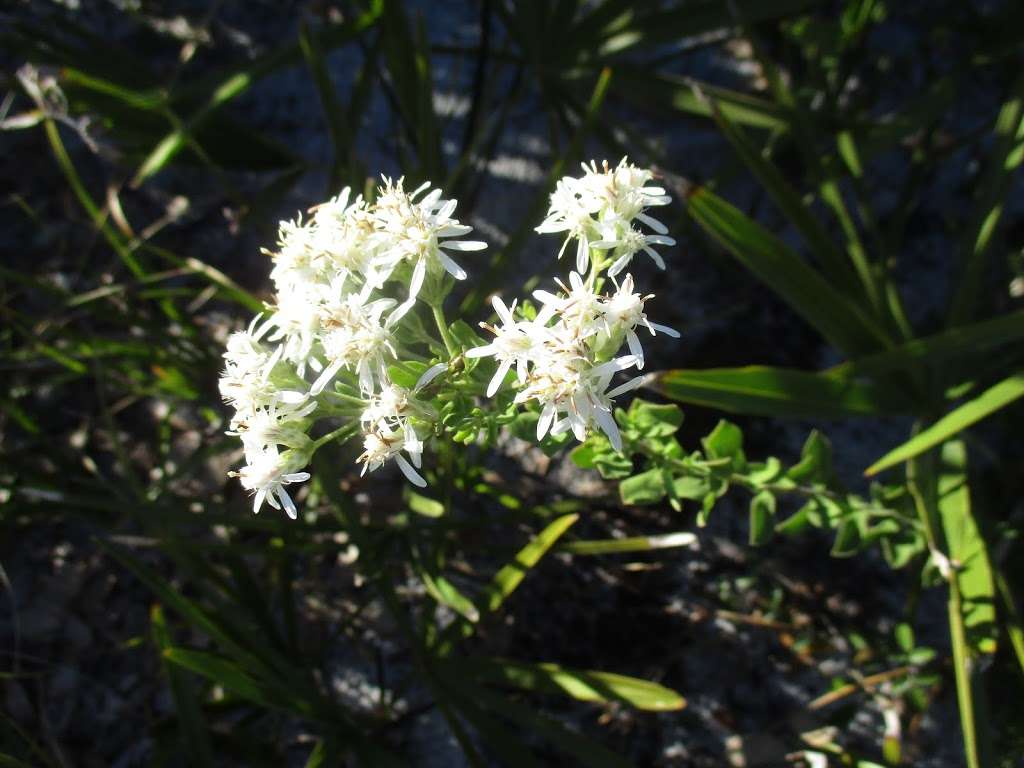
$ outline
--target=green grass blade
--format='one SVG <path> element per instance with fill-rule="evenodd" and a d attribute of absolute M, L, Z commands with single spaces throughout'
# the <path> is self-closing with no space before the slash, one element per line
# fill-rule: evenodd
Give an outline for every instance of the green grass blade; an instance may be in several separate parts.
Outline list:
<path fill-rule="evenodd" d="M 979 186 L 979 190 L 961 251 L 962 268 L 948 316 L 948 326 L 957 326 L 970 319 L 975 311 L 985 272 L 986 257 L 1002 217 L 1004 204 L 1016 171 L 1024 160 L 1024 74 L 1015 83 L 1008 98 L 999 112 L 994 129 L 995 141 Z"/>
<path fill-rule="evenodd" d="M 943 444 L 938 482 L 938 507 L 950 559 L 959 566 L 955 573 L 958 582 L 962 613 L 969 644 L 975 655 L 995 653 L 997 635 L 994 579 L 989 556 L 972 509 L 967 476 L 967 453 L 963 442 L 958 439 Z"/>
<path fill-rule="evenodd" d="M 644 711 L 676 711 L 685 708 L 685 699 L 677 693 L 657 683 L 623 675 L 600 671 L 570 669 L 553 663 L 529 663 L 504 659 L 464 658 L 449 663 L 469 672 L 477 681 L 511 687 L 537 693 L 566 695 L 577 700 L 592 702 L 618 702 Z"/>
<path fill-rule="evenodd" d="M 689 215 L 744 266 L 783 299 L 824 337 L 847 355 L 864 354 L 892 345 L 885 332 L 811 267 L 805 263 L 795 251 L 740 211 L 705 188 L 697 188 L 688 196 Z"/>
<path fill-rule="evenodd" d="M 980 395 L 964 403 L 906 442 L 889 452 L 869 467 L 864 474 L 870 476 L 914 457 L 944 442 L 974 424 L 1011 403 L 1024 395 L 1024 373 L 1016 373 L 991 387 Z"/>
<path fill-rule="evenodd" d="M 174 647 L 170 647 L 163 650 L 162 654 L 164 659 L 203 676 L 240 697 L 268 709 L 289 709 L 281 699 L 231 661 L 206 652 Z M 308 709 L 301 714 L 310 714 Z"/>
<path fill-rule="evenodd" d="M 583 556 L 630 553 L 689 546 L 697 541 L 696 535 L 689 532 L 678 532 L 674 533 L 645 536 L 627 537 L 619 539 L 589 540 L 580 540 L 561 543 L 557 550 Z"/>
<path fill-rule="evenodd" d="M 328 127 L 333 149 L 333 158 L 329 181 L 330 195 L 336 194 L 342 175 L 342 168 L 350 153 L 352 139 L 344 110 L 335 87 L 330 76 L 325 57 L 318 38 L 310 32 L 308 26 L 304 25 L 300 28 L 299 39 L 300 47 L 316 88 Z"/>
<path fill-rule="evenodd" d="M 1024 310 L 1019 310 L 988 320 L 946 330 L 937 334 L 912 340 L 890 350 L 859 358 L 829 369 L 827 373 L 842 378 L 849 376 L 875 376 L 896 371 L 911 371 L 919 365 L 935 365 L 954 366 L 963 360 L 972 358 L 976 354 L 1012 342 L 1024 340 Z"/>
<path fill-rule="evenodd" d="M 697 370 L 671 370 L 656 374 L 647 385 L 664 396 L 677 401 L 695 404 L 735 413 L 788 418 L 835 418 L 849 416 L 886 414 L 906 410 L 907 404 L 875 384 L 821 373 L 762 366 Z"/>
<path fill-rule="evenodd" d="M 863 296 L 863 292 L 857 288 L 856 277 L 844 254 L 810 211 L 798 193 L 789 184 L 779 169 L 762 154 L 750 141 L 741 128 L 728 118 L 713 97 L 703 93 L 696 84 L 694 88 L 697 97 L 707 99 L 713 119 L 740 159 L 760 182 L 771 198 L 797 230 L 832 282 L 851 297 Z"/>
<path fill-rule="evenodd" d="M 579 516 L 574 513 L 559 517 L 547 526 L 519 551 L 512 562 L 500 569 L 486 589 L 479 603 L 482 612 L 495 612 L 505 600 L 519 585 L 525 576 L 556 543 L 563 534 L 577 521 Z"/>
<path fill-rule="evenodd" d="M 578 759 L 580 764 L 592 768 L 631 768 L 631 763 L 591 739 L 568 728 L 558 721 L 541 715 L 532 707 L 509 698 L 501 696 L 483 686 L 475 684 L 465 676 L 457 674 L 446 676 L 449 686 L 458 690 L 467 697 L 496 713 L 517 723 L 528 733 L 533 733 L 547 740 L 557 749 Z"/>
<path fill-rule="evenodd" d="M 955 675 L 962 732 L 968 767 L 978 768 L 988 763 L 982 758 L 988 751 L 989 738 L 987 721 L 979 718 L 978 707 L 985 699 L 982 683 L 981 657 L 995 652 L 997 629 L 995 623 L 995 592 L 989 558 L 972 512 L 967 477 L 967 454 L 962 441 L 949 441 L 942 448 L 937 480 L 937 507 L 951 560 L 957 568 L 951 576 L 948 607 Z"/>
<path fill-rule="evenodd" d="M 616 66 L 615 94 L 625 99 L 643 106 L 654 106 L 696 116 L 707 117 L 711 116 L 711 107 L 707 100 L 698 97 L 694 91 L 695 82 L 692 78 L 664 73 L 652 73 L 644 69 L 620 64 Z M 723 115 L 735 123 L 758 129 L 777 131 L 790 131 L 792 122 L 792 112 L 770 101 L 757 97 L 700 82 L 699 89 L 717 104 Z"/>
<path fill-rule="evenodd" d="M 188 756 L 190 765 L 203 766 L 214 766 L 209 736 L 202 711 L 191 679 L 173 664 L 164 664 L 164 669 L 168 677 L 171 693 L 178 719 L 184 751 Z M 172 645 L 170 634 L 161 606 L 155 604 L 151 609 L 150 614 L 153 639 L 163 658 Z"/>
<path fill-rule="evenodd" d="M 164 168 L 189 142 L 191 136 L 203 122 L 229 102 L 248 90 L 253 84 L 277 69 L 301 61 L 302 51 L 300 44 L 296 42 L 284 46 L 257 60 L 247 63 L 243 68 L 221 76 L 212 86 L 200 85 L 204 93 L 204 103 L 190 118 L 162 138 L 140 165 L 132 181 L 132 186 L 137 187 Z M 351 42 L 376 23 L 380 17 L 384 4 L 378 0 L 368 10 L 352 19 L 321 31 L 321 46 L 325 50 Z M 178 96 L 188 98 L 188 91 L 183 91 Z"/>

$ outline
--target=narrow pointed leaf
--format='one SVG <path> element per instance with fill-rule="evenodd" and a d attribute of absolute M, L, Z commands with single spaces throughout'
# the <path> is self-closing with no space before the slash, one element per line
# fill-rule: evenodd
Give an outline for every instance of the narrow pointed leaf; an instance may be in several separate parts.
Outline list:
<path fill-rule="evenodd" d="M 1016 373 L 993 386 L 978 396 L 966 402 L 909 440 L 888 453 L 869 467 L 864 474 L 870 476 L 914 457 L 938 445 L 1011 403 L 1024 395 L 1024 373 Z"/>

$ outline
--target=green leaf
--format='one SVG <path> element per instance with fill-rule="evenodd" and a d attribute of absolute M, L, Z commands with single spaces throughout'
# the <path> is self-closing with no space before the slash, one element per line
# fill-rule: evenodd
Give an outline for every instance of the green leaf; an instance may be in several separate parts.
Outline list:
<path fill-rule="evenodd" d="M 430 596 L 439 603 L 447 606 L 469 621 L 475 624 L 479 619 L 479 612 L 475 605 L 442 575 L 434 573 L 419 563 L 414 563 L 414 567 Z"/>
<path fill-rule="evenodd" d="M 199 700 L 191 679 L 174 665 L 164 664 L 179 725 L 181 742 L 190 764 L 198 766 L 214 766 L 209 736 Z M 161 606 L 153 605 L 150 611 L 151 624 L 153 639 L 162 656 L 172 645 L 169 631 Z"/>
<path fill-rule="evenodd" d="M 913 370 L 921 365 L 946 365 L 999 346 L 1024 339 L 1024 310 L 1018 310 L 995 318 L 972 324 L 950 329 L 931 336 L 914 339 L 890 350 L 852 360 L 830 369 L 824 374 L 843 379 L 866 375 L 874 377 L 894 371 L 906 371 Z"/>
<path fill-rule="evenodd" d="M 806 418 L 834 418 L 843 416 L 894 413 L 904 409 L 904 404 L 876 385 L 833 375 L 828 372 L 816 373 L 792 369 L 757 366 L 696 370 L 671 370 L 657 374 L 647 386 L 672 399 L 735 413 L 775 417 Z"/>
<path fill-rule="evenodd" d="M 441 502 L 422 495 L 406 488 L 405 492 L 406 502 L 411 511 L 423 516 L 433 518 L 437 518 L 443 516 L 445 512 L 445 507 Z"/>
<path fill-rule="evenodd" d="M 774 520 L 776 509 L 776 503 L 775 496 L 767 490 L 762 490 L 751 498 L 749 511 L 750 521 L 749 542 L 751 546 L 760 546 L 767 543 L 771 538 L 774 528 Z"/>
<path fill-rule="evenodd" d="M 850 557 L 859 551 L 861 542 L 860 527 L 857 520 L 847 516 L 839 525 L 836 534 L 830 554 L 834 557 Z"/>
<path fill-rule="evenodd" d="M 733 459 L 735 464 L 743 464 L 745 460 L 743 456 L 743 434 L 739 427 L 726 420 L 722 419 L 717 424 L 711 433 L 702 439 L 702 443 L 709 459 L 719 459 L 726 458 Z"/>
<path fill-rule="evenodd" d="M 955 573 L 959 588 L 962 615 L 969 642 L 975 653 L 991 654 L 995 652 L 997 635 L 994 580 L 988 553 L 972 509 L 967 477 L 967 451 L 961 440 L 947 442 L 942 446 L 938 482 L 938 508 L 950 559 L 958 566 Z"/>
<path fill-rule="evenodd" d="M 665 481 L 661 470 L 655 468 L 621 481 L 619 487 L 620 497 L 624 505 L 644 505 L 656 503 L 665 497 L 666 493 Z"/>
<path fill-rule="evenodd" d="M 557 549 L 577 555 L 596 555 L 630 553 L 687 546 L 694 544 L 697 540 L 695 534 L 688 532 L 678 532 L 674 533 L 646 536 L 625 537 L 620 539 L 592 540 L 581 540 L 562 543 Z"/>
<path fill-rule="evenodd" d="M 842 251 L 776 166 L 763 156 L 761 152 L 751 144 L 744 132 L 727 117 L 714 99 L 695 86 L 697 96 L 708 100 L 712 116 L 722 133 L 747 167 L 760 182 L 767 193 L 800 234 L 804 241 L 830 277 L 830 282 L 839 287 L 849 296 L 860 299 L 865 295 L 856 282 L 856 276 Z"/>
<path fill-rule="evenodd" d="M 493 612 L 497 610 L 508 596 L 517 588 L 529 570 L 534 567 L 547 552 L 558 540 L 578 519 L 578 514 L 567 514 L 556 519 L 535 536 L 515 557 L 513 562 L 500 569 L 487 588 L 479 603 L 484 611 Z"/>
<path fill-rule="evenodd" d="M 167 660 L 199 674 L 224 687 L 239 696 L 269 709 L 284 709 L 282 702 L 276 700 L 274 694 L 230 661 L 206 652 L 173 647 L 163 649 L 162 656 Z"/>
<path fill-rule="evenodd" d="M 842 294 L 781 240 L 734 207 L 702 186 L 691 193 L 688 199 L 688 210 L 691 217 L 753 274 L 777 294 L 825 338 L 848 355 L 869 353 L 892 345 L 888 335 L 855 303 Z"/>
<path fill-rule="evenodd" d="M 994 129 L 995 139 L 982 179 L 977 186 L 978 194 L 961 248 L 961 273 L 949 312 L 948 325 L 954 327 L 970 319 L 975 311 L 985 272 L 986 257 L 1001 221 L 1006 197 L 1011 187 L 1016 171 L 1024 160 L 1024 75 L 1020 75 L 1014 84 L 997 117 Z"/>
<path fill-rule="evenodd" d="M 592 702 L 619 702 L 644 711 L 677 711 L 685 707 L 686 701 L 677 693 L 656 683 L 614 673 L 566 668 L 552 663 L 534 663 L 497 659 L 460 659 L 455 662 L 463 673 L 468 673 L 483 682 L 513 687 L 537 693 L 566 695 L 578 700 Z"/>
<path fill-rule="evenodd" d="M 1016 373 L 991 387 L 977 397 L 966 402 L 909 440 L 888 453 L 869 467 L 864 474 L 870 476 L 919 455 L 925 451 L 949 439 L 960 432 L 1004 407 L 1024 395 L 1024 373 Z"/>
<path fill-rule="evenodd" d="M 786 472 L 786 477 L 796 483 L 828 483 L 833 474 L 831 442 L 817 430 L 813 430 L 808 437 L 803 446 L 800 461 Z"/>
<path fill-rule="evenodd" d="M 671 436 L 678 430 L 682 423 L 684 418 L 682 410 L 675 404 L 657 404 L 637 398 L 633 400 L 627 412 L 629 426 L 638 431 L 643 437 L 654 438 Z"/>

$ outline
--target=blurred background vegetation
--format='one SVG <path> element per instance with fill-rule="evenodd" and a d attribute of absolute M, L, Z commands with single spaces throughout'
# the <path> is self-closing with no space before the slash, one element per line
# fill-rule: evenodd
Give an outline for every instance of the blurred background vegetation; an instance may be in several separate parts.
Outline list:
<path fill-rule="evenodd" d="M 1 764 L 16 766 L 640 765 L 1023 765 L 1022 490 L 1024 198 L 1017 170 L 1024 155 L 1024 5 L 1011 1 L 780 0 L 377 2 L 19 0 L 0 9 L 0 172 L 6 181 L 0 208 L 0 574 Z M 532 234 L 555 181 L 585 159 L 623 157 L 657 169 L 674 199 L 666 218 L 680 243 L 656 285 L 651 317 L 684 331 L 681 343 L 651 345 L 658 395 L 685 403 L 679 443 L 714 454 L 722 411 L 742 428 L 745 455 L 794 467 L 828 500 L 854 491 L 897 515 L 893 528 L 853 514 L 723 496 L 717 509 L 673 496 L 671 481 L 617 487 L 560 454 L 547 455 L 508 435 L 496 453 L 444 451 L 433 497 L 413 495 L 389 478 L 358 479 L 351 448 L 320 456 L 297 524 L 267 512 L 257 517 L 227 471 L 240 461 L 216 388 L 224 340 L 269 298 L 267 257 L 278 222 L 350 186 L 363 191 L 383 173 L 440 185 L 489 244 L 448 313 L 475 326 L 494 290 L 517 296 L 554 272 L 556 248 Z M 862 474 L 873 463 L 885 482 L 871 487 Z"/>

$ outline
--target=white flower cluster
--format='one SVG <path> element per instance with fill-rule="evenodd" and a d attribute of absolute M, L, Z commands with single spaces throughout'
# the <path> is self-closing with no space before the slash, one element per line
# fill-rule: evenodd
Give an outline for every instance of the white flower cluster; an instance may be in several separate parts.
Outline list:
<path fill-rule="evenodd" d="M 515 403 L 536 402 L 540 408 L 536 438 L 570 432 L 582 442 L 593 427 L 604 432 L 615 449 L 621 451 L 622 439 L 613 416 L 613 398 L 643 383 L 640 376 L 610 389 L 612 378 L 617 372 L 644 366 L 644 353 L 636 330 L 640 327 L 678 337 L 676 330 L 650 322 L 643 309 L 651 296 L 634 292 L 634 280 L 628 273 L 620 284 L 616 278 L 640 249 L 648 253 L 663 270 L 664 263 L 651 244 L 674 245 L 664 225 L 644 212 L 645 208 L 669 202 L 663 188 L 651 186 L 652 173 L 623 161 L 613 168 L 583 165 L 584 177 L 561 179 L 552 195 L 549 213 L 537 232 L 568 232 L 561 254 L 572 239 L 577 241 L 576 270 L 569 274 L 569 286 L 559 281 L 560 292 L 535 291 L 533 295 L 541 306 L 535 317 L 516 316 L 516 301 L 509 308 L 497 297 L 491 300 L 501 325 L 484 327 L 495 335 L 492 343 L 466 351 L 467 357 L 493 356 L 499 364 L 486 393 L 491 397 L 514 369 L 518 388 Z M 616 291 L 604 295 L 601 290 L 605 274 L 612 279 Z M 636 221 L 647 225 L 659 234 L 645 235 L 636 228 Z M 630 354 L 617 355 L 625 344 Z"/>
<path fill-rule="evenodd" d="M 376 469 L 391 457 L 414 484 L 426 484 L 417 471 L 424 446 L 410 423 L 415 390 L 445 370 L 444 364 L 430 369 L 411 393 L 396 386 L 389 380 L 388 365 L 398 360 L 399 346 L 394 334 L 428 281 L 437 286 L 446 273 L 461 281 L 467 275 L 447 252 L 483 250 L 484 242 L 457 239 L 472 229 L 453 218 L 456 201 L 441 199 L 441 190 L 429 190 L 429 183 L 407 193 L 402 182 L 385 179 L 374 204 L 351 196 L 349 189 L 311 211 L 311 217 L 280 224 L 278 249 L 268 253 L 274 263 L 271 275 L 277 293 L 267 319 L 256 318 L 247 330 L 233 334 L 228 341 L 220 387 L 224 399 L 235 408 L 230 431 L 243 441 L 247 465 L 236 473 L 245 489 L 253 493 L 256 513 L 265 501 L 295 518 L 298 512 L 285 486 L 310 478 L 304 468 L 317 444 L 308 436 L 313 412 L 331 400 L 333 382 L 345 373 L 366 403 L 360 421 L 364 437 L 363 472 Z M 397 299 L 386 294 L 394 284 L 400 285 Z"/>

